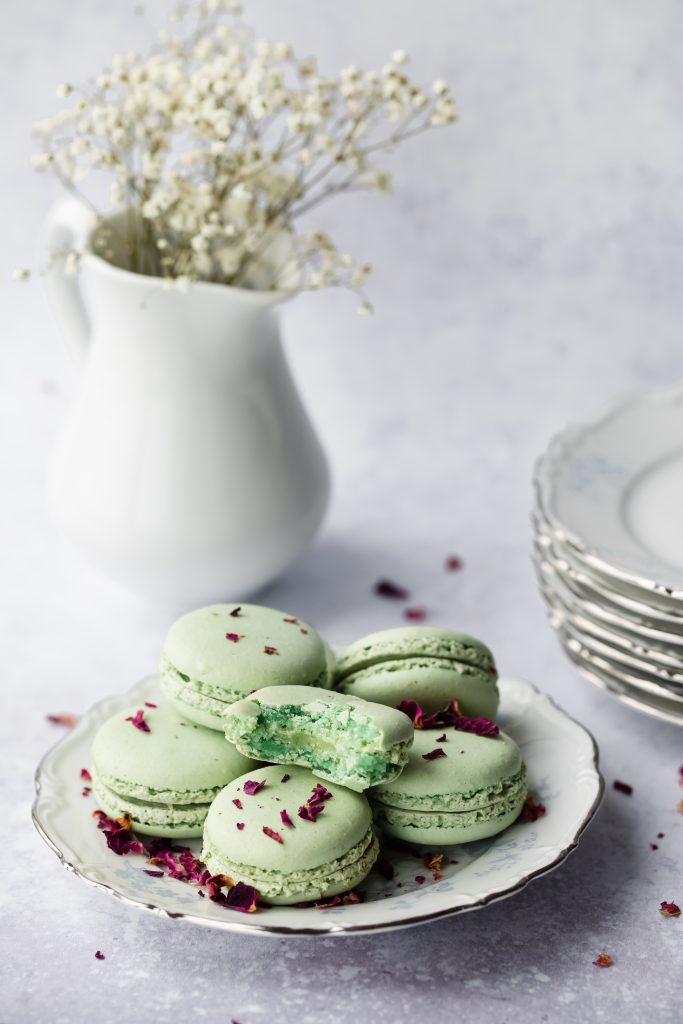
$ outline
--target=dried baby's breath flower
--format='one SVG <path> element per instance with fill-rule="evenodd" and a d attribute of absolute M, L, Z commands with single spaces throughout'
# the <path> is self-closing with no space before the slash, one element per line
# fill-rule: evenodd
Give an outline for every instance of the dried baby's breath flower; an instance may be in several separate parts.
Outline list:
<path fill-rule="evenodd" d="M 381 72 L 347 66 L 337 76 L 319 73 L 314 58 L 301 59 L 287 42 L 259 39 L 240 21 L 241 5 L 230 0 L 205 0 L 176 9 L 169 28 L 147 54 L 118 53 L 82 91 L 65 82 L 56 91 L 66 105 L 53 116 L 33 122 L 41 150 L 32 157 L 35 169 L 53 172 L 70 191 L 81 192 L 87 180 L 105 175 L 116 217 L 109 222 L 102 213 L 91 244 L 99 256 L 135 272 L 160 277 L 182 292 L 199 280 L 247 288 L 292 292 L 307 288 L 347 287 L 359 295 L 358 313 L 373 311 L 363 291 L 371 267 L 339 251 L 331 238 L 311 224 L 312 211 L 338 195 L 360 191 L 388 192 L 391 176 L 377 161 L 407 139 L 455 120 L 454 104 L 446 83 L 438 79 L 431 91 L 420 88 L 405 71 L 409 53 L 398 48 Z M 62 264 L 65 274 L 77 273 L 78 257 L 70 253 Z"/>

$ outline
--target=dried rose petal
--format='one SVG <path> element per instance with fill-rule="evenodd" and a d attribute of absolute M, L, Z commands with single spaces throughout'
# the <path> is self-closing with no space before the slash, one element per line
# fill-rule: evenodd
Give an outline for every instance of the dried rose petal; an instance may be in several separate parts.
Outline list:
<path fill-rule="evenodd" d="M 243 791 L 245 795 L 252 796 L 263 788 L 266 784 L 265 780 L 260 781 L 248 780 L 243 784 Z"/>
<path fill-rule="evenodd" d="M 444 853 L 427 853 L 421 858 L 424 865 L 428 870 L 432 871 L 434 880 L 438 880 L 443 877 L 441 870 L 444 857 Z"/>
<path fill-rule="evenodd" d="M 118 855 L 138 854 L 144 852 L 143 844 L 138 840 L 133 838 L 133 834 L 127 829 L 121 829 L 113 832 L 105 829 L 104 832 L 108 848 Z"/>
<path fill-rule="evenodd" d="M 258 894 L 255 888 L 239 881 L 238 883 L 229 889 L 227 894 L 222 902 L 224 906 L 242 913 L 252 913 L 257 910 Z"/>
<path fill-rule="evenodd" d="M 63 713 L 59 714 L 47 714 L 46 719 L 53 724 L 63 725 L 68 728 L 73 728 L 78 720 L 78 716 L 70 713 Z"/>
<path fill-rule="evenodd" d="M 238 798 L 234 798 L 233 800 L 232 798 L 232 802 L 239 810 L 243 809 L 243 806 L 240 799 Z"/>
<path fill-rule="evenodd" d="M 224 635 L 226 639 L 236 644 L 240 639 L 240 635 L 232 632 L 228 632 Z"/>
<path fill-rule="evenodd" d="M 428 761 L 432 761 L 442 757 L 446 757 L 447 756 L 445 752 L 442 748 L 436 748 L 428 753 L 422 755 L 422 758 Z"/>
<path fill-rule="evenodd" d="M 404 617 L 407 621 L 424 621 L 427 614 L 425 607 L 410 607 L 405 609 L 403 613 Z"/>
<path fill-rule="evenodd" d="M 238 606 L 229 613 L 230 617 L 239 617 L 241 612 L 241 606 Z"/>
<path fill-rule="evenodd" d="M 307 803 L 300 806 L 297 811 L 297 815 L 303 820 L 307 820 L 315 823 L 317 817 L 325 808 L 321 805 L 312 805 Z"/>
<path fill-rule="evenodd" d="M 661 832 L 657 834 L 657 838 L 660 839 L 664 838 L 665 836 L 665 834 Z"/>
<path fill-rule="evenodd" d="M 91 781 L 91 773 L 85 768 L 80 769 L 80 779 L 87 781 Z"/>
<path fill-rule="evenodd" d="M 262 832 L 267 836 L 280 844 L 284 844 L 284 841 L 279 833 L 272 829 L 267 826 L 262 826 Z"/>
<path fill-rule="evenodd" d="M 286 783 L 292 777 L 288 774 L 284 774 L 281 780 L 282 783 Z"/>
<path fill-rule="evenodd" d="M 659 908 L 659 912 L 662 916 L 669 917 L 677 917 L 681 915 L 681 908 L 674 902 L 670 902 L 662 901 Z"/>
<path fill-rule="evenodd" d="M 422 885 L 426 881 L 426 877 L 422 875 L 419 875 L 415 876 L 415 881 L 418 885 Z"/>
<path fill-rule="evenodd" d="M 81 797 L 86 797 L 90 795 L 91 791 L 91 787 L 85 786 L 87 787 L 83 787 L 81 795 L 83 796 Z"/>
<path fill-rule="evenodd" d="M 264 648 L 264 652 L 268 655 L 279 655 L 279 651 L 275 647 L 266 645 Z"/>
<path fill-rule="evenodd" d="M 651 850 L 655 851 L 659 849 L 658 844 L 652 842 L 649 844 Z"/>
<path fill-rule="evenodd" d="M 299 620 L 296 618 L 291 617 L 289 618 L 283 618 L 283 622 L 290 624 L 298 624 Z"/>
<path fill-rule="evenodd" d="M 407 715 L 411 720 L 416 729 L 422 728 L 422 722 L 424 718 L 424 713 L 419 704 L 413 700 L 402 700 L 397 707 L 397 709 Z"/>
<path fill-rule="evenodd" d="M 151 877 L 164 877 L 164 873 L 162 870 L 144 869 L 143 868 L 143 872 L 147 875 Z"/>
<path fill-rule="evenodd" d="M 448 571 L 458 571 L 463 567 L 463 563 L 462 559 L 457 556 L 453 555 L 448 555 L 445 560 L 445 569 Z"/>
<path fill-rule="evenodd" d="M 305 635 L 309 635 L 309 631 L 307 629 L 303 628 L 301 628 L 300 631 L 301 634 Z"/>
<path fill-rule="evenodd" d="M 438 742 L 446 742 L 447 740 L 446 734 L 445 733 L 435 739 Z"/>
<path fill-rule="evenodd" d="M 318 782 L 313 788 L 309 802 L 313 803 L 317 803 L 321 801 L 326 801 L 333 798 L 333 794 Z"/>
<path fill-rule="evenodd" d="M 628 784 L 618 780 L 614 780 L 613 785 L 613 789 L 623 794 L 628 796 L 632 795 L 633 791 L 633 787 Z"/>
<path fill-rule="evenodd" d="M 140 708 L 134 716 L 128 716 L 125 720 L 131 722 L 134 727 L 143 732 L 148 733 L 151 731 L 149 725 L 144 720 L 144 711 Z"/>
<path fill-rule="evenodd" d="M 365 899 L 365 893 L 351 890 L 342 896 L 342 900 L 345 905 L 353 905 L 363 903 Z"/>
<path fill-rule="evenodd" d="M 291 820 L 286 810 L 280 810 L 280 816 L 282 824 L 290 827 L 294 827 L 294 823 Z"/>
<path fill-rule="evenodd" d="M 158 704 L 147 701 L 144 702 L 144 703 L 146 707 L 154 709 L 156 709 Z"/>
<path fill-rule="evenodd" d="M 313 903 L 314 909 L 326 909 L 338 906 L 342 904 L 342 899 L 340 895 L 335 895 L 328 898 L 327 900 Z M 302 905 L 306 907 L 306 904 Z"/>
<path fill-rule="evenodd" d="M 683 787 L 683 765 L 681 765 L 678 770 L 679 778 L 679 785 Z"/>
<path fill-rule="evenodd" d="M 602 968 L 612 967 L 614 961 L 611 956 L 604 952 L 598 954 L 596 959 L 592 961 L 593 965 Z"/>
<path fill-rule="evenodd" d="M 526 799 L 517 821 L 528 823 L 532 823 L 546 815 L 546 809 L 544 805 L 540 803 L 535 803 L 533 798 L 530 794 Z"/>
<path fill-rule="evenodd" d="M 96 959 L 101 960 L 99 961 L 105 960 L 105 956 L 102 951 L 98 950 L 97 950 L 94 955 Z"/>
<path fill-rule="evenodd" d="M 245 823 L 241 822 L 237 822 L 236 824 L 236 828 L 241 831 L 242 830 L 244 829 L 245 825 Z"/>
<path fill-rule="evenodd" d="M 381 859 L 376 862 L 374 866 L 377 871 L 386 879 L 390 881 L 395 877 L 395 867 L 388 859 Z"/>
<path fill-rule="evenodd" d="M 379 596 L 399 600 L 404 600 L 410 597 L 410 592 L 405 588 L 387 579 L 381 579 L 374 585 L 374 593 Z"/>

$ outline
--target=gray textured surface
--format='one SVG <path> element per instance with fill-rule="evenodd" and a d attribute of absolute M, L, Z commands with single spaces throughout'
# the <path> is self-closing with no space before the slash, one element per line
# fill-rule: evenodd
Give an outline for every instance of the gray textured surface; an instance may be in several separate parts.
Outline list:
<path fill-rule="evenodd" d="M 54 191 L 28 169 L 30 119 L 51 110 L 54 84 L 83 76 L 144 28 L 130 5 L 74 0 L 67 5 L 28 0 L 7 12 L 0 73 L 8 103 L 1 193 L 6 242 L 0 262 L 3 313 L 0 420 L 2 501 L 0 612 L 5 694 L 2 788 L 3 856 L 0 1022 L 114 1022 L 132 1010 L 240 1024 L 394 1021 L 656 1021 L 680 1017 L 682 920 L 663 920 L 656 910 L 662 899 L 683 901 L 678 765 L 683 762 L 683 732 L 629 712 L 582 681 L 564 659 L 543 614 L 530 565 L 530 476 L 534 457 L 565 422 L 593 415 L 618 396 L 683 377 L 683 255 L 682 8 L 673 0 L 562 4 L 540 0 L 375 1 L 253 0 L 258 26 L 320 55 L 324 64 L 377 63 L 397 44 L 411 47 L 418 71 L 452 79 L 463 120 L 454 132 L 433 137 L 397 162 L 397 198 L 349 205 L 330 215 L 346 245 L 376 262 L 374 320 L 355 319 L 352 302 L 339 294 L 302 298 L 283 313 L 293 367 L 336 468 L 336 493 L 328 523 L 317 545 L 261 599 L 311 620 L 333 643 L 400 622 L 400 607 L 371 596 L 373 580 L 386 574 L 411 587 L 434 621 L 479 634 L 491 645 L 505 674 L 531 678 L 592 729 L 601 747 L 604 775 L 633 783 L 631 799 L 612 792 L 577 853 L 559 870 L 508 902 L 442 923 L 384 936 L 307 941 L 231 938 L 132 911 L 69 877 L 34 833 L 29 820 L 33 768 L 57 731 L 43 720 L 47 711 L 78 710 L 154 669 L 164 631 L 176 608 L 150 608 L 119 592 L 84 566 L 54 533 L 44 510 L 43 486 L 51 442 L 78 383 L 38 290 L 6 284 L 11 269 L 33 259 L 34 239 Z M 458 575 L 442 572 L 448 552 L 461 554 L 467 565 Z M 600 972 L 590 962 L 604 948 L 616 958 L 614 968 Z"/>

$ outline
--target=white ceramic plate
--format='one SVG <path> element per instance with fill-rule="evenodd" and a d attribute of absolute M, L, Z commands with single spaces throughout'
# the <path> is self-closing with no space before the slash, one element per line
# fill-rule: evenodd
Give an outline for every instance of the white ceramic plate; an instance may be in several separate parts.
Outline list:
<path fill-rule="evenodd" d="M 680 606 L 683 601 L 683 534 L 680 511 L 683 506 L 683 388 L 679 386 L 665 392 L 642 395 L 628 401 L 596 423 L 567 429 L 553 440 L 545 456 L 537 464 L 535 479 L 539 506 L 555 534 L 577 551 L 584 561 L 598 572 L 650 593 L 653 599 Z"/>
<path fill-rule="evenodd" d="M 361 888 L 366 892 L 365 903 L 320 910 L 277 907 L 247 915 L 228 910 L 198 896 L 195 888 L 168 878 L 153 878 L 144 874 L 145 860 L 139 856 L 119 857 L 109 851 L 92 818 L 93 800 L 81 797 L 80 769 L 89 765 L 91 743 L 97 727 L 117 710 L 157 695 L 157 678 L 151 676 L 126 693 L 101 700 L 43 759 L 37 770 L 33 819 L 38 831 L 65 866 L 80 878 L 131 905 L 174 918 L 229 931 L 277 935 L 344 934 L 395 929 L 478 908 L 514 894 L 535 878 L 557 867 L 573 849 L 601 802 L 604 785 L 598 770 L 598 750 L 590 734 L 529 683 L 501 679 L 501 726 L 519 743 L 529 771 L 531 791 L 547 808 L 547 815 L 532 824 L 516 824 L 494 839 L 445 849 L 443 879 L 433 882 L 431 874 L 409 850 L 387 847 L 385 853 L 397 870 L 392 882 L 373 872 Z M 414 880 L 419 874 L 428 878 L 421 886 Z M 187 843 L 198 851 L 198 841 Z"/>

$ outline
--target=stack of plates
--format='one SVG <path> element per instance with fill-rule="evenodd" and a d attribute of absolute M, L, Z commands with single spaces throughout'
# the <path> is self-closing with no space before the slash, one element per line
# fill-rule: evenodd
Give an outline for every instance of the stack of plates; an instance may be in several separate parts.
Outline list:
<path fill-rule="evenodd" d="M 534 522 L 536 571 L 549 614 L 565 649 L 585 677 L 641 711 L 683 725 L 683 385 L 669 391 L 641 396 L 624 404 L 596 423 L 567 430 L 555 438 L 536 466 Z"/>

